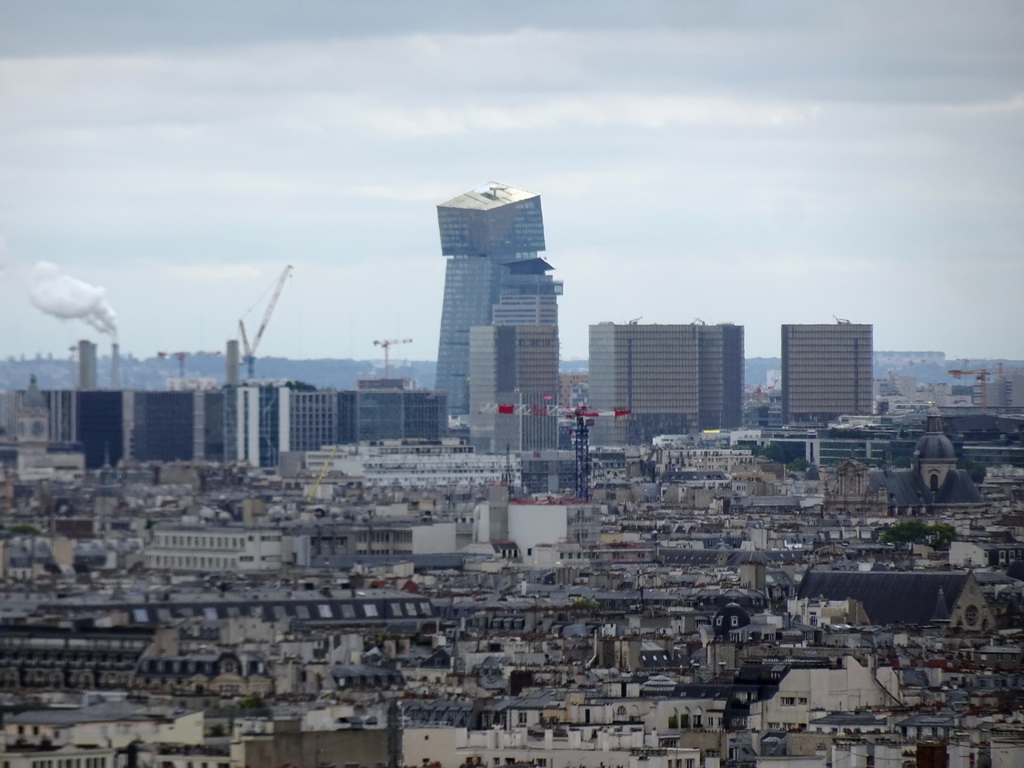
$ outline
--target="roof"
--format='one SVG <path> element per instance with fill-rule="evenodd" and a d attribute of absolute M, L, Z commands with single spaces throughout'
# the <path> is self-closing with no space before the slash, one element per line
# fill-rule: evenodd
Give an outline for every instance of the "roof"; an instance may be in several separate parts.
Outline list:
<path fill-rule="evenodd" d="M 58 725 L 73 725 L 81 723 L 107 722 L 129 720 L 147 720 L 151 718 L 145 714 L 142 707 L 126 701 L 115 701 L 102 703 L 80 708 L 52 708 L 27 711 L 6 716 L 5 722 L 9 724 Z"/>
<path fill-rule="evenodd" d="M 916 469 L 903 469 L 896 469 L 868 470 L 869 491 L 874 492 L 883 489 L 887 492 L 891 506 L 904 507 L 928 505 L 944 505 L 983 504 L 983 500 L 976 486 L 964 470 L 950 470 L 937 492 L 933 492 L 925 483 Z"/>
<path fill-rule="evenodd" d="M 457 208 L 475 210 L 489 210 L 539 196 L 538 194 L 493 181 L 482 186 L 466 192 L 438 206 L 446 208 Z"/>
<path fill-rule="evenodd" d="M 971 576 L 970 572 L 854 572 L 811 570 L 805 576 L 800 585 L 798 597 L 802 599 L 822 597 L 828 600 L 856 599 L 862 604 L 871 623 L 879 625 L 904 624 L 924 625 L 943 618 L 934 616 L 941 596 L 945 600 L 946 619 Z"/>

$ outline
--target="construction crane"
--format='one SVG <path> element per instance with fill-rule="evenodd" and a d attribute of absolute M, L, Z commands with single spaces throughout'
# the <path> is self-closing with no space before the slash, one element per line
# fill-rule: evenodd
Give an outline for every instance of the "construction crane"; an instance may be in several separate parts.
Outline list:
<path fill-rule="evenodd" d="M 243 358 L 247 368 L 247 375 L 249 379 L 254 378 L 254 367 L 256 352 L 286 281 L 293 269 L 292 265 L 287 265 L 280 275 L 277 280 L 270 300 L 265 310 L 262 320 L 251 345 L 248 339 L 244 323 L 244 318 L 239 320 L 239 329 L 243 344 L 244 354 Z M 255 305 L 249 311 L 253 309 Z"/>
<path fill-rule="evenodd" d="M 989 376 L 994 375 L 1002 375 L 1002 364 L 996 371 L 988 369 L 954 369 L 946 371 L 951 375 L 958 379 L 967 375 L 974 375 L 978 383 L 980 383 L 981 399 L 981 413 L 987 413 L 988 395 L 987 381 Z"/>
<path fill-rule="evenodd" d="M 557 416 L 560 422 L 570 425 L 574 439 L 575 459 L 575 498 L 585 501 L 590 500 L 590 482 L 591 466 L 589 450 L 589 430 L 595 423 L 595 418 L 604 417 L 622 418 L 631 414 L 629 409 L 615 409 L 607 411 L 598 411 L 584 405 L 572 408 L 551 405 L 529 404 L 489 404 L 481 408 L 481 413 L 496 413 L 500 415 L 546 417 Z"/>
<path fill-rule="evenodd" d="M 191 354 L 180 350 L 179 352 L 156 352 L 157 357 L 163 359 L 170 357 L 177 358 L 179 365 L 179 378 L 185 378 L 185 359 Z M 220 355 L 221 351 L 214 351 L 210 352 L 201 352 L 191 353 L 195 355 Z"/>
<path fill-rule="evenodd" d="M 377 340 L 373 341 L 373 345 L 382 347 L 384 352 L 384 371 L 383 378 L 389 378 L 389 348 L 394 345 L 411 343 L 413 341 L 410 337 L 405 339 L 383 340 Z"/>
<path fill-rule="evenodd" d="M 324 478 L 332 466 L 332 462 L 339 449 L 340 445 L 335 445 L 325 462 L 306 498 L 307 503 L 312 502 Z"/>

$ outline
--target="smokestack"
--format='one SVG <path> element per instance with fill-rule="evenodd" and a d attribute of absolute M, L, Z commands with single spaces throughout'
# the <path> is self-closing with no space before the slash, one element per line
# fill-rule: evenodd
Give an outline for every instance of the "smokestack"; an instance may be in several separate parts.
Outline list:
<path fill-rule="evenodd" d="M 78 389 L 81 391 L 91 391 L 96 389 L 96 353 L 97 345 L 87 340 L 80 340 L 78 346 Z"/>
<path fill-rule="evenodd" d="M 239 344 L 238 340 L 228 340 L 226 347 L 226 358 L 225 363 L 226 367 L 225 386 L 239 386 L 240 355 Z"/>
<path fill-rule="evenodd" d="M 111 349 L 111 384 L 110 388 L 113 390 L 121 390 L 121 385 L 120 358 L 119 353 L 119 343 L 113 342 Z"/>

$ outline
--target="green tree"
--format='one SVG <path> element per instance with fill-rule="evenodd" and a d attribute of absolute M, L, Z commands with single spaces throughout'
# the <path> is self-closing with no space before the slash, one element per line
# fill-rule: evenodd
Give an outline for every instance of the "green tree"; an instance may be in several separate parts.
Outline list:
<path fill-rule="evenodd" d="M 787 464 L 786 465 L 787 470 L 791 472 L 802 472 L 807 470 L 810 465 L 806 459 L 802 458 L 797 458 Z"/>
<path fill-rule="evenodd" d="M 956 531 L 952 526 L 945 524 L 926 525 L 919 521 L 913 520 L 894 525 L 881 533 L 880 539 L 885 542 L 897 544 L 913 544 L 924 543 L 938 550 L 945 550 L 949 548 L 950 543 L 956 539 Z"/>
<path fill-rule="evenodd" d="M 897 544 L 919 543 L 925 541 L 928 534 L 928 526 L 921 522 L 916 520 L 906 521 L 908 522 L 897 523 L 886 530 L 880 535 L 880 539 L 885 542 Z"/>
<path fill-rule="evenodd" d="M 975 484 L 980 484 L 984 482 L 986 475 L 987 466 L 983 464 L 966 460 L 963 463 L 963 467 Z"/>
<path fill-rule="evenodd" d="M 36 536 L 41 534 L 40 529 L 28 524 L 17 524 L 10 527 L 10 532 L 17 535 L 21 535 Z"/>
<path fill-rule="evenodd" d="M 948 550 L 950 545 L 957 537 L 955 528 L 947 524 L 935 524 L 928 527 L 929 531 L 927 539 L 928 543 L 937 550 Z"/>
<path fill-rule="evenodd" d="M 261 709 L 264 705 L 262 698 L 257 694 L 252 694 L 242 699 L 239 703 L 239 707 L 243 709 Z"/>
<path fill-rule="evenodd" d="M 781 446 L 773 442 L 767 445 L 763 453 L 764 457 L 773 462 L 784 464 L 785 462 L 785 453 Z"/>

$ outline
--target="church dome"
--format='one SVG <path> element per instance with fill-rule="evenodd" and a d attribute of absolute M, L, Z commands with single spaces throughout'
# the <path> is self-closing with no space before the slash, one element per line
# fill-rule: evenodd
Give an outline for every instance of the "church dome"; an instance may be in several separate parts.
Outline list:
<path fill-rule="evenodd" d="M 956 461 L 956 456 L 954 446 L 947 436 L 942 432 L 941 415 L 937 408 L 931 407 L 927 414 L 927 421 L 926 432 L 917 442 L 915 451 L 920 461 Z"/>

